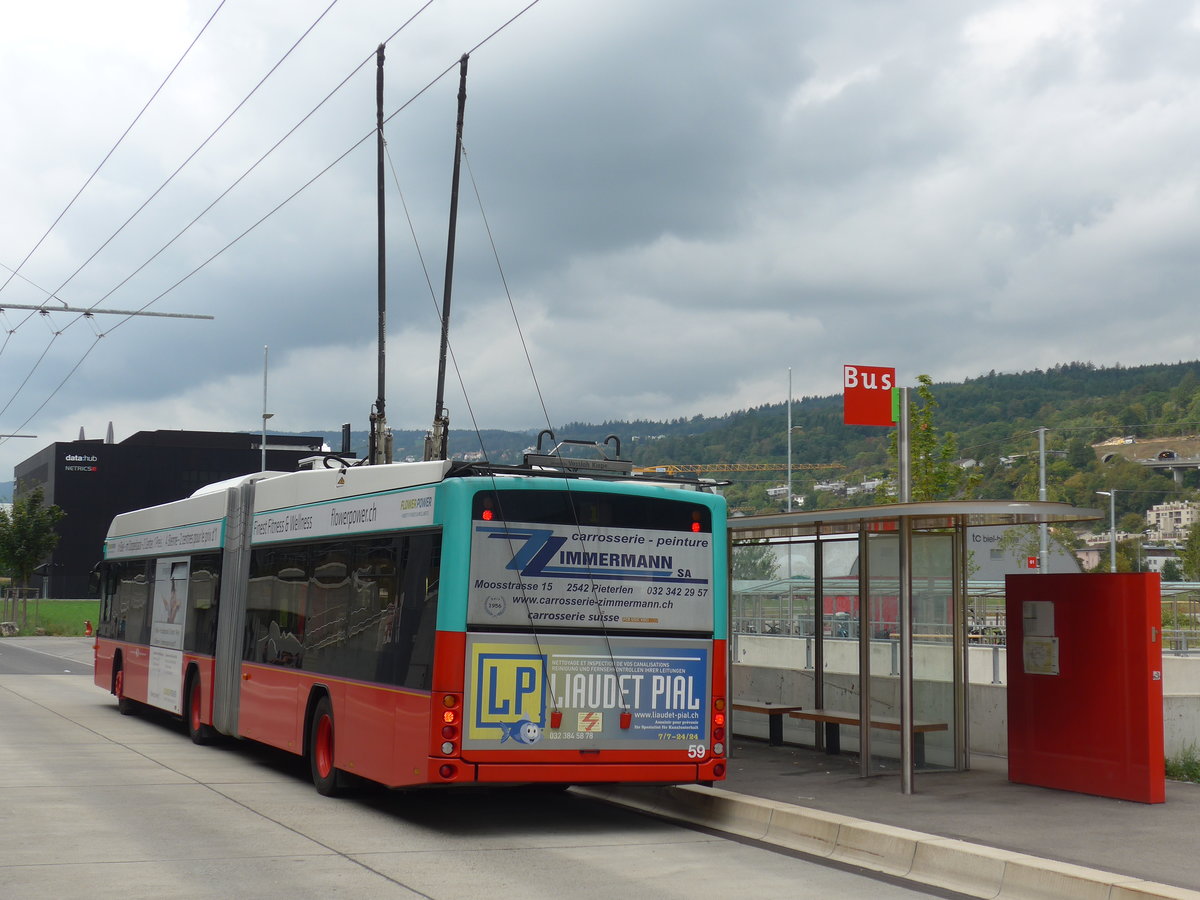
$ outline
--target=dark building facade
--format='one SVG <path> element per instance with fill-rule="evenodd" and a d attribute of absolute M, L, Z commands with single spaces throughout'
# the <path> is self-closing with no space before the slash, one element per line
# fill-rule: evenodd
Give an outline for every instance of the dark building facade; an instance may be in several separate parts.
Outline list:
<path fill-rule="evenodd" d="M 54 598 L 87 598 L 91 571 L 101 557 L 104 538 L 112 518 L 119 513 L 184 498 L 202 486 L 262 469 L 261 436 L 236 432 L 141 431 L 119 443 L 85 440 L 51 444 L 15 467 L 14 499 L 22 498 L 41 485 L 47 505 L 57 505 L 67 513 L 58 526 L 60 541 L 42 575 L 43 596 Z M 323 441 L 321 437 L 267 435 L 266 469 L 277 471 L 296 471 L 299 461 L 322 452 Z"/>

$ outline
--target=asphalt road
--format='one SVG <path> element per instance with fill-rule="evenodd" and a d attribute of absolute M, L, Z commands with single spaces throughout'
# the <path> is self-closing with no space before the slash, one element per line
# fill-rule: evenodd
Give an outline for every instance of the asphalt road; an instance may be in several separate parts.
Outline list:
<path fill-rule="evenodd" d="M 316 794 L 299 759 L 255 745 L 231 742 L 215 747 L 195 747 L 172 718 L 155 714 L 121 717 L 112 698 L 85 678 L 91 642 L 53 643 L 0 639 L 0 896 L 7 898 L 226 898 L 247 896 L 413 898 L 644 898 L 905 898 L 931 895 L 887 879 L 669 823 L 573 794 L 515 788 L 460 791 L 366 792 L 348 799 L 328 799 Z"/>

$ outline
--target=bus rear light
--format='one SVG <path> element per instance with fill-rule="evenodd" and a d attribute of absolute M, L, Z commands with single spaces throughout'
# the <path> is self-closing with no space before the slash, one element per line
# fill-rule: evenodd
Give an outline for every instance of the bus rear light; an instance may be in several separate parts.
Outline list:
<path fill-rule="evenodd" d="M 448 764 L 443 764 L 438 771 L 440 777 L 446 780 L 452 780 L 456 775 L 457 770 L 455 766 Z"/>
<path fill-rule="evenodd" d="M 718 697 L 714 699 L 713 706 L 715 710 L 720 711 L 724 711 L 726 704 L 724 697 Z"/>
<path fill-rule="evenodd" d="M 445 710 L 442 716 L 444 723 L 450 725 L 456 724 L 458 720 L 458 713 L 454 710 Z"/>
<path fill-rule="evenodd" d="M 713 744 L 712 751 L 713 755 L 719 756 L 723 755 L 725 750 L 724 746 L 722 742 L 718 742 Z"/>
<path fill-rule="evenodd" d="M 719 741 L 723 741 L 725 736 L 725 731 L 724 727 L 718 727 L 713 730 L 713 736 L 714 740 Z"/>
<path fill-rule="evenodd" d="M 459 735 L 459 731 L 457 727 L 453 725 L 447 725 L 442 728 L 441 733 L 443 737 L 449 741 L 455 740 Z"/>
<path fill-rule="evenodd" d="M 459 703 L 459 698 L 453 694 L 447 694 L 443 696 L 442 701 L 443 706 L 449 709 L 457 707 Z"/>
<path fill-rule="evenodd" d="M 442 753 L 445 755 L 452 755 L 455 751 L 455 744 L 451 741 L 445 741 L 441 746 Z"/>
<path fill-rule="evenodd" d="M 724 776 L 725 772 L 725 763 L 718 763 L 713 766 L 713 773 L 714 777 L 720 778 Z"/>
<path fill-rule="evenodd" d="M 713 721 L 716 726 L 723 726 L 726 720 L 724 713 L 716 713 L 713 718 Z"/>

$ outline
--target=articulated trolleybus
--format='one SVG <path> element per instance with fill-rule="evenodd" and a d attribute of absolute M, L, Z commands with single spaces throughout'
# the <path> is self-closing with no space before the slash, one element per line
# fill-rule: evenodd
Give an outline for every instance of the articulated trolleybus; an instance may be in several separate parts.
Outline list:
<path fill-rule="evenodd" d="M 189 498 L 117 516 L 103 547 L 101 624 L 96 645 L 95 682 L 115 694 L 122 713 L 151 705 L 181 716 L 198 744 L 225 735 L 257 741 L 307 757 L 318 791 L 333 795 L 355 775 L 391 786 L 497 783 L 712 782 L 725 777 L 726 733 L 727 546 L 724 499 L 695 485 L 672 485 L 618 472 L 493 466 L 438 461 L 334 468 L 255 474 L 202 489 Z"/>

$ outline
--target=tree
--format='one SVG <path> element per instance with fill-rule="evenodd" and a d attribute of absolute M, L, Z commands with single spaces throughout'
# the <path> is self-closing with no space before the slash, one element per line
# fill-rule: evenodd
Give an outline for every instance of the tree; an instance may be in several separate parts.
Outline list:
<path fill-rule="evenodd" d="M 737 545 L 733 549 L 732 577 L 737 580 L 773 580 L 778 578 L 779 562 L 771 546 L 764 541 Z"/>
<path fill-rule="evenodd" d="M 44 494 L 39 486 L 27 496 L 14 501 L 11 512 L 0 510 L 0 565 L 11 573 L 19 586 L 27 586 L 35 569 L 52 551 L 58 543 L 60 537 L 55 529 L 58 522 L 65 516 L 65 512 L 56 505 L 44 506 Z"/>
<path fill-rule="evenodd" d="M 1160 573 L 1162 581 L 1167 582 L 1178 582 L 1183 580 L 1183 569 L 1181 563 L 1176 559 L 1170 559 L 1164 562 Z"/>
<path fill-rule="evenodd" d="M 1028 525 L 1010 526 L 1002 536 L 996 547 L 1006 552 L 1018 561 L 1030 557 L 1039 557 L 1041 537 L 1038 525 Z M 1082 543 L 1070 529 L 1063 526 L 1049 526 L 1048 531 L 1048 549 L 1051 553 L 1056 550 L 1072 556 Z"/>
<path fill-rule="evenodd" d="M 1118 531 L 1134 534 L 1139 534 L 1147 529 L 1147 524 L 1143 516 L 1135 512 L 1130 512 L 1122 516 L 1118 524 Z"/>
<path fill-rule="evenodd" d="M 970 473 L 958 464 L 957 440 L 953 433 L 939 434 L 933 417 L 939 405 L 932 391 L 932 378 L 927 375 L 919 375 L 916 393 L 919 401 L 909 401 L 909 428 L 911 495 L 912 501 L 924 501 L 959 498 L 971 492 L 983 477 L 979 471 Z M 893 432 L 889 442 L 889 453 L 893 460 L 898 460 L 898 434 Z"/>
<path fill-rule="evenodd" d="M 1188 536 L 1180 554 L 1183 571 L 1188 581 L 1200 581 L 1200 526 L 1194 525 L 1189 528 Z"/>

